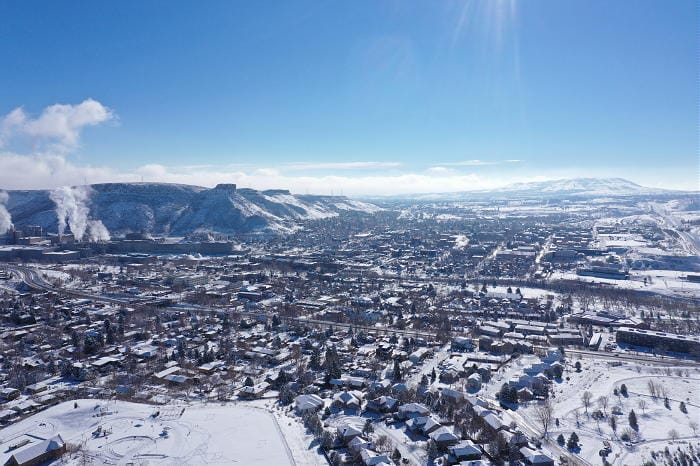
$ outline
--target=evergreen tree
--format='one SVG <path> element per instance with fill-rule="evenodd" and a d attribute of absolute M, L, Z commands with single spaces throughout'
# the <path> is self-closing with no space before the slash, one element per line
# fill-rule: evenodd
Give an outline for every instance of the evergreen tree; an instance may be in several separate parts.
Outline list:
<path fill-rule="evenodd" d="M 628 421 L 630 426 L 633 430 L 638 431 L 639 428 L 636 413 L 632 410 L 631 410 L 628 417 Z"/>
<path fill-rule="evenodd" d="M 572 433 L 567 442 L 567 448 L 570 450 L 574 450 L 578 448 L 579 448 L 579 438 L 576 432 L 572 432 Z"/>
<path fill-rule="evenodd" d="M 400 365 L 398 361 L 399 360 L 394 360 L 393 372 L 393 376 L 394 380 L 398 381 L 402 380 L 402 374 Z"/>
<path fill-rule="evenodd" d="M 374 430 L 371 419 L 366 419 L 365 423 L 361 432 L 365 435 L 367 435 L 374 432 Z"/>

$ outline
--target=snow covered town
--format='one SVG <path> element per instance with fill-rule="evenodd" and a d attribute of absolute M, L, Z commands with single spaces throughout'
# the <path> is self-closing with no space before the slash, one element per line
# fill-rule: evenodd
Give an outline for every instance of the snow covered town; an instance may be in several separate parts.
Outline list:
<path fill-rule="evenodd" d="M 123 212 L 157 212 L 153 193 L 188 187 L 136 185 L 94 187 L 91 214 L 45 222 L 49 193 L 9 193 L 7 233 L 0 238 L 0 461 L 1 465 L 80 464 L 413 465 L 687 465 L 700 463 L 700 241 L 700 209 L 696 195 L 639 192 L 622 196 L 610 192 L 531 198 L 526 195 L 464 198 L 364 199 L 295 197 L 285 191 L 245 191 L 228 184 L 186 195 L 205 197 L 212 212 L 171 221 L 173 235 L 156 222 L 147 226 L 110 208 L 112 192 L 132 191 Z M 233 226 L 221 223 L 221 199 L 241 220 Z"/>

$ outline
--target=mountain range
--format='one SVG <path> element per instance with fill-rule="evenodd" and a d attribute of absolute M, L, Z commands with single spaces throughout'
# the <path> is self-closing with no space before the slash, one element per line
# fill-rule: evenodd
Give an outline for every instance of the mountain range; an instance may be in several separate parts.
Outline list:
<path fill-rule="evenodd" d="M 65 204 L 62 210 L 67 213 L 67 225 L 76 230 L 74 226 L 100 220 L 111 234 L 138 232 L 161 235 L 183 236 L 199 232 L 212 232 L 228 234 L 243 233 L 286 233 L 294 231 L 305 221 L 329 218 L 352 212 L 372 213 L 382 210 L 375 205 L 341 196 L 295 195 L 286 190 L 272 190 L 260 191 L 223 184 L 210 189 L 196 186 L 160 183 L 108 183 L 62 189 L 60 197 L 50 190 L 20 190 L 8 191 L 7 207 L 16 226 L 38 225 L 51 232 L 57 232 L 59 224 L 56 199 Z"/>
<path fill-rule="evenodd" d="M 493 189 L 475 189 L 456 192 L 436 193 L 427 193 L 397 196 L 391 198 L 402 198 L 414 200 L 435 201 L 440 201 L 495 198 L 533 198 L 598 197 L 633 196 L 656 195 L 678 193 L 675 191 L 645 187 L 622 178 L 573 178 L 567 179 L 552 180 L 537 182 L 516 183 Z"/>

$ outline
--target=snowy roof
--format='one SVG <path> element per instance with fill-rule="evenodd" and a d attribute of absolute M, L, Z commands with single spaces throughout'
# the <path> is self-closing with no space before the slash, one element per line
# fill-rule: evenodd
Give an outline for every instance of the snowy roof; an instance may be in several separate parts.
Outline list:
<path fill-rule="evenodd" d="M 36 459 L 45 453 L 57 450 L 63 447 L 65 443 L 59 434 L 28 447 L 12 455 L 12 456 L 18 464 L 24 464 Z"/>

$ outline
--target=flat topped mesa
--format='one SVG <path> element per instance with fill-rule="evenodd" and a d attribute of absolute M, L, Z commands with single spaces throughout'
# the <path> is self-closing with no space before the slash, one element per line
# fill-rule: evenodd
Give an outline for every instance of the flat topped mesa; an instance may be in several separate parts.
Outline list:
<path fill-rule="evenodd" d="M 270 190 L 266 190 L 262 191 L 263 194 L 268 195 L 290 195 L 291 193 L 289 190 L 285 189 L 268 189 Z"/>
<path fill-rule="evenodd" d="M 216 185 L 214 189 L 219 190 L 226 190 L 233 191 L 235 192 L 237 188 L 236 184 L 232 183 L 221 183 Z"/>

